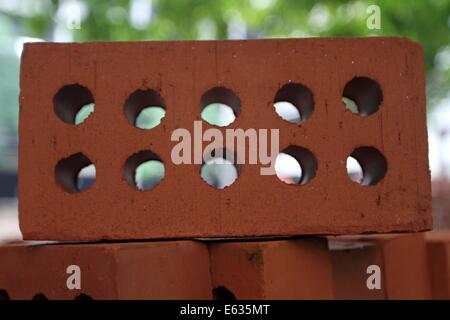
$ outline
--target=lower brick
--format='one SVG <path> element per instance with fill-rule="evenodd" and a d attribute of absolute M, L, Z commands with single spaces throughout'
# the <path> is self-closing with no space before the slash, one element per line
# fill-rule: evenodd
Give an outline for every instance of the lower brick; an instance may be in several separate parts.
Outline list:
<path fill-rule="evenodd" d="M 14 299 L 115 299 L 212 299 L 208 252 L 206 245 L 191 241 L 168 241 L 158 242 L 116 244 L 52 244 L 36 246 L 10 246 L 0 247 L 0 297 Z M 78 265 L 81 271 L 81 290 L 68 290 L 66 283 L 69 275 L 66 268 L 71 265 Z"/>
<path fill-rule="evenodd" d="M 397 235 L 390 235 L 362 236 L 329 238 L 329 245 L 332 253 L 333 267 L 334 293 L 336 299 L 359 299 L 363 300 L 380 299 L 431 299 L 431 294 L 428 274 L 426 245 L 423 234 L 411 234 Z M 381 289 L 368 289 L 367 280 L 373 273 L 366 270 L 371 265 L 376 265 L 380 267 L 381 279 Z"/>
<path fill-rule="evenodd" d="M 308 239 L 281 241 L 212 243 L 210 249 L 212 280 L 216 299 L 333 299 L 331 259 L 328 252 L 326 239 Z"/>
<path fill-rule="evenodd" d="M 431 232 L 426 234 L 427 240 L 428 258 L 428 262 L 430 274 L 430 280 L 433 299 L 439 300 L 446 299 L 446 300 L 450 299 L 450 231 L 442 231 L 438 232 Z"/>

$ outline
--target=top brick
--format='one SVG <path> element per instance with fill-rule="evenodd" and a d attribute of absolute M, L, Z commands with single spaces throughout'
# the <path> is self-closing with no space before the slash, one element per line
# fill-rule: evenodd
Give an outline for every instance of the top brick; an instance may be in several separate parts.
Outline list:
<path fill-rule="evenodd" d="M 20 225 L 25 239 L 76 240 L 251 236 L 318 234 L 340 234 L 423 230 L 431 228 L 430 179 L 428 165 L 423 55 L 419 45 L 404 38 L 338 38 L 334 39 L 298 39 L 280 40 L 93 43 L 71 44 L 41 43 L 25 45 L 21 68 L 19 167 L 19 199 Z M 295 185 L 285 184 L 274 175 L 260 175 L 261 164 L 241 164 L 236 166 L 237 180 L 225 189 L 217 190 L 200 177 L 200 164 L 175 164 L 171 157 L 172 148 L 179 143 L 170 139 L 175 129 L 185 128 L 194 135 L 194 120 L 200 121 L 202 108 L 211 103 L 222 103 L 230 106 L 237 119 L 228 126 L 217 128 L 224 133 L 228 129 L 279 129 L 279 148 L 299 162 L 302 172 Z M 164 167 L 164 178 L 150 190 L 142 191 L 134 187 L 136 166 L 147 160 L 153 160 Z M 166 114 L 159 125 L 149 130 L 136 128 L 138 115 L 147 106 L 159 106 Z M 282 100 L 296 105 L 300 117 L 291 123 L 277 116 L 273 104 Z M 90 164 L 96 165 L 96 181 L 82 193 L 77 180 L 78 171 Z M 363 176 L 350 179 L 345 168 L 348 156 L 358 160 Z M 81 125 L 80 108 L 90 104 L 94 111 Z M 202 121 L 203 131 L 214 126 Z M 202 150 L 210 142 L 204 142 L 196 151 Z"/>

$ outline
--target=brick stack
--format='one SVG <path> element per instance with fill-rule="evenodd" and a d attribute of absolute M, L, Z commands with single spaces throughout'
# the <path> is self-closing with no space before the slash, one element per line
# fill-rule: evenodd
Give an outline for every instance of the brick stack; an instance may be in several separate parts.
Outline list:
<path fill-rule="evenodd" d="M 430 179 L 428 167 L 423 58 L 421 48 L 411 41 L 399 38 L 362 38 L 358 39 L 307 39 L 287 40 L 54 44 L 50 43 L 26 44 L 21 65 L 19 171 L 19 208 L 21 229 L 25 240 L 52 240 L 60 243 L 36 246 L 20 245 L 0 248 L 0 288 L 0 296 L 16 299 L 46 298 L 53 299 L 255 299 L 430 298 L 426 243 L 420 235 L 328 239 L 312 236 L 424 231 L 431 228 Z M 303 177 L 298 186 L 280 182 L 275 175 L 260 175 L 261 165 L 241 164 L 237 181 L 226 189 L 216 190 L 200 178 L 200 164 L 174 164 L 170 154 L 177 143 L 170 138 L 175 129 L 185 128 L 195 136 L 193 121 L 201 121 L 200 113 L 206 102 L 229 104 L 238 118 L 229 126 L 216 128 L 225 135 L 225 129 L 280 129 L 280 150 L 298 150 L 290 153 L 302 165 Z M 164 166 L 164 179 L 154 188 L 142 192 L 133 186 L 135 168 L 145 160 L 160 160 Z M 147 105 L 159 105 L 167 111 L 159 126 L 146 131 L 135 127 L 136 116 Z M 364 269 L 367 263 L 380 265 L 383 272 L 382 291 L 368 293 L 360 284 L 368 276 Z M 287 101 L 297 105 L 302 118 L 301 124 L 291 124 L 276 115 L 273 102 Z M 79 192 L 75 179 L 81 168 L 91 164 L 96 166 L 96 180 L 89 189 Z M 359 185 L 347 177 L 345 162 L 349 155 L 357 159 L 365 173 Z M 69 265 L 78 265 L 81 271 L 81 289 L 69 289 L 66 283 Z M 77 124 L 75 118 L 81 107 L 91 102 L 96 109 L 83 123 Z M 343 95 L 358 104 L 359 114 L 350 113 L 342 102 Z M 399 272 L 398 266 L 415 265 L 408 273 Z M 362 243 L 369 245 L 356 249 L 340 246 Z M 408 283 L 409 275 L 420 278 L 419 282 Z M 203 121 L 203 130 L 214 127 Z M 441 248 L 434 254 L 442 259 Z M 213 241 L 198 238 L 222 238 Z M 300 235 L 309 237 L 288 239 Z"/>

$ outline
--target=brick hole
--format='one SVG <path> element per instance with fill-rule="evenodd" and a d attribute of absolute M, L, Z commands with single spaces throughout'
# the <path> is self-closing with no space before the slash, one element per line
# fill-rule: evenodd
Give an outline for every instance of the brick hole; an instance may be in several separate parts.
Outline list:
<path fill-rule="evenodd" d="M 283 120 L 296 124 L 300 124 L 307 120 L 311 115 L 314 109 L 314 105 L 313 96 L 309 88 L 303 85 L 295 83 L 289 83 L 279 89 L 275 97 L 273 104 L 276 112 Z"/>
<path fill-rule="evenodd" d="M 10 300 L 10 299 L 9 295 L 7 291 L 3 289 L 0 289 L 0 301 L 9 300 Z"/>
<path fill-rule="evenodd" d="M 94 110 L 95 107 L 93 95 L 88 88 L 78 84 L 70 84 L 62 87 L 56 94 L 53 99 L 54 109 L 55 114 L 64 122 L 68 124 L 75 125 L 83 123 L 91 114 Z"/>
<path fill-rule="evenodd" d="M 307 183 L 315 177 L 318 166 L 316 158 L 308 149 L 302 147 L 291 145 L 280 152 L 275 161 L 275 171 L 278 178 L 284 183 L 289 184 L 303 185 Z"/>
<path fill-rule="evenodd" d="M 347 171 L 349 178 L 353 181 L 359 183 L 362 181 L 363 177 L 363 172 L 362 168 L 360 164 L 356 159 L 351 156 L 349 156 L 346 163 Z"/>
<path fill-rule="evenodd" d="M 74 300 L 95 300 L 92 297 L 86 294 L 82 293 L 81 293 L 75 297 Z"/>
<path fill-rule="evenodd" d="M 353 113 L 358 114 L 362 116 L 368 116 L 378 111 L 380 105 L 383 99 L 382 91 L 378 83 L 370 78 L 364 77 L 356 77 L 347 83 L 344 89 L 342 101 L 343 101 L 347 109 Z"/>
<path fill-rule="evenodd" d="M 161 121 L 165 116 L 166 112 L 164 100 L 162 98 L 156 91 L 149 89 L 145 90 L 136 90 L 126 99 L 124 106 L 124 112 L 130 124 L 138 128 L 148 130 L 154 128 L 159 125 Z"/>
<path fill-rule="evenodd" d="M 387 161 L 382 153 L 373 147 L 360 147 L 355 149 L 347 159 L 347 172 L 351 180 L 356 182 L 364 186 L 369 186 L 377 184 L 379 181 L 383 179 L 387 171 Z M 360 170 L 356 166 L 355 162 L 359 165 Z"/>
<path fill-rule="evenodd" d="M 235 121 L 235 120 L 240 113 L 240 100 L 231 90 L 223 87 L 215 87 L 204 93 L 200 100 L 201 114 L 202 119 L 211 125 L 222 127 L 227 126 Z"/>
<path fill-rule="evenodd" d="M 57 183 L 66 191 L 70 193 L 75 193 L 84 191 L 93 185 L 96 179 L 96 170 L 95 166 L 88 157 L 81 153 L 77 153 L 60 160 L 57 164 L 55 170 L 55 178 Z"/>
<path fill-rule="evenodd" d="M 37 294 L 33 296 L 32 300 L 48 300 L 48 298 L 42 293 L 37 293 Z"/>
<path fill-rule="evenodd" d="M 130 185 L 141 191 L 143 191 L 151 189 L 161 182 L 164 177 L 165 171 L 164 164 L 156 154 L 149 150 L 144 150 L 130 156 L 127 160 L 124 167 L 124 178 Z"/>
<path fill-rule="evenodd" d="M 218 287 L 212 289 L 213 298 L 214 300 L 231 301 L 235 301 L 236 299 L 234 293 L 225 287 L 223 286 L 218 286 Z"/>
<path fill-rule="evenodd" d="M 90 104 L 85 105 L 76 113 L 75 120 L 75 124 L 77 125 L 82 123 L 89 117 L 92 112 L 94 112 L 95 107 L 94 103 L 90 103 Z"/>
<path fill-rule="evenodd" d="M 213 149 L 205 157 L 204 162 L 200 170 L 200 174 L 202 179 L 211 186 L 217 189 L 223 189 L 232 185 L 237 179 L 240 173 L 241 166 L 237 164 L 236 158 L 233 153 L 228 150 L 224 149 Z"/>

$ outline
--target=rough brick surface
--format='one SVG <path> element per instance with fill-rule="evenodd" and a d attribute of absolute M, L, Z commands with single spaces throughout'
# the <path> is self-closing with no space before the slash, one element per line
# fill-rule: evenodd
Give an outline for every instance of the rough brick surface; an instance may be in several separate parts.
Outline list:
<path fill-rule="evenodd" d="M 409 234 L 407 235 L 387 235 L 356 237 L 341 237 L 330 239 L 330 247 L 332 251 L 334 291 L 336 299 L 431 299 L 428 271 L 426 244 L 423 234 Z M 367 285 L 367 280 L 370 275 L 366 273 L 369 265 L 378 265 L 381 270 L 381 290 L 368 290 Z"/>
<path fill-rule="evenodd" d="M 48 299 L 73 299 L 81 294 L 87 295 L 93 299 L 212 299 L 209 265 L 209 259 L 206 245 L 188 241 L 174 241 L 170 242 L 136 243 L 120 244 L 65 244 L 34 246 L 10 246 L 0 248 L 0 290 L 5 290 L 11 299 L 19 299 L 30 300 L 38 294 L 42 294 Z M 66 270 L 69 265 L 78 265 L 81 269 L 81 290 L 68 290 L 66 284 L 68 276 Z"/>
<path fill-rule="evenodd" d="M 416 231 L 431 228 L 430 199 L 430 179 L 428 169 L 423 57 L 421 47 L 409 40 L 398 38 L 368 38 L 364 39 L 314 39 L 206 42 L 141 42 L 135 43 L 27 44 L 24 49 L 21 70 L 19 168 L 20 225 L 25 239 L 79 240 L 315 234 L 350 234 L 366 232 Z M 198 165 L 174 165 L 169 157 L 176 142 L 169 141 L 174 128 L 184 128 L 193 131 L 193 120 L 200 120 L 200 99 L 205 92 L 216 86 L 230 88 L 239 98 L 241 106 L 237 120 L 226 128 L 280 129 L 280 149 L 295 145 L 306 148 L 316 157 L 318 168 L 314 178 L 305 185 L 286 185 L 274 176 L 260 176 L 260 165 L 243 165 L 238 180 L 225 190 L 215 190 L 201 179 Z M 124 112 L 124 103 L 133 91 L 149 88 L 156 91 L 164 100 L 167 113 L 159 126 L 150 130 L 140 130 L 130 124 Z M 54 112 L 53 99 L 62 86 L 77 83 L 89 88 L 95 101 L 95 112 L 80 126 L 64 123 Z M 165 165 L 165 179 L 153 189 L 141 192 L 131 187 L 124 177 L 123 169 L 127 158 L 139 151 L 149 149 L 159 156 Z M 59 160 L 81 151 L 96 165 L 97 179 L 93 186 L 81 193 L 68 193 L 55 182 L 55 167 Z M 387 174 L 377 185 L 364 187 L 347 178 L 345 160 L 359 146 L 376 147 L 387 160 Z M 312 90 L 314 110 L 303 124 L 295 125 L 282 120 L 274 111 L 273 102 L 278 90 L 287 83 L 300 83 Z M 365 118 L 345 109 L 342 98 L 345 85 L 356 76 L 369 77 L 380 84 L 383 99 L 378 111 Z M 72 97 L 80 104 L 89 100 L 88 96 Z M 79 158 L 73 165 L 81 166 L 84 160 Z M 203 129 L 211 127 L 204 121 Z M 61 117 L 71 117 L 62 111 Z"/>
<path fill-rule="evenodd" d="M 450 299 L 450 232 L 446 231 L 439 232 L 435 232 L 427 233 L 428 265 L 429 263 L 430 279 L 433 299 Z"/>
<path fill-rule="evenodd" d="M 325 239 L 305 239 L 304 240 L 253 242 L 219 243 L 210 245 L 210 256 L 213 287 L 217 289 L 223 287 L 232 292 L 237 299 L 333 299 L 331 260 Z"/>

